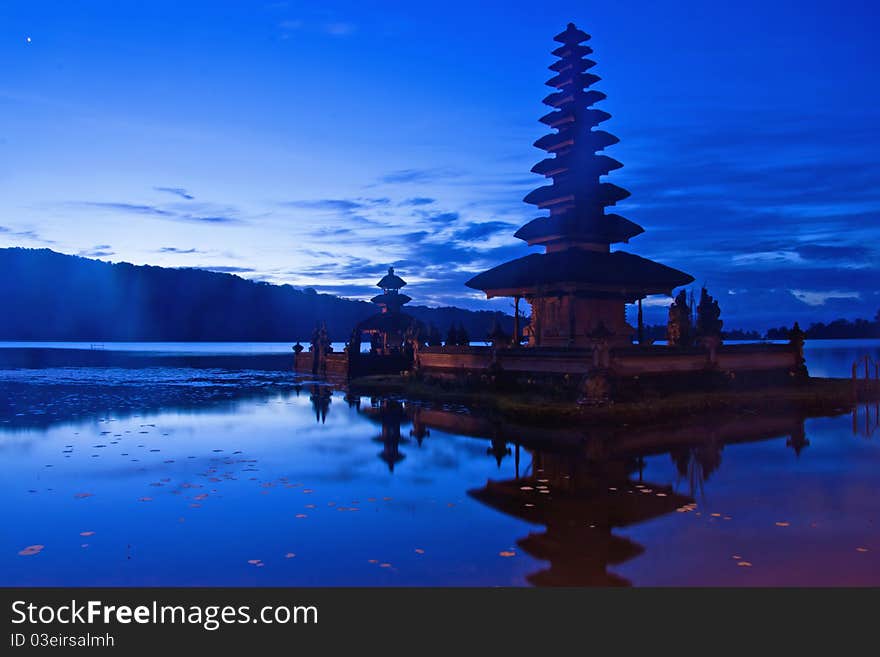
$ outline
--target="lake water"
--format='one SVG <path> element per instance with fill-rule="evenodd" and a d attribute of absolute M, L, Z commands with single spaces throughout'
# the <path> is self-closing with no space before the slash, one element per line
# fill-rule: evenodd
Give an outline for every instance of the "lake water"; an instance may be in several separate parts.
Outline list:
<path fill-rule="evenodd" d="M 94 366 L 92 349 L 45 350 L 32 347 L 23 365 L 19 349 L 0 349 L 0 489 L 5 517 L 0 536 L 0 585 L 538 585 L 880 585 L 880 409 L 875 404 L 828 418 L 805 418 L 783 412 L 767 416 L 691 419 L 637 431 L 625 426 L 600 432 L 588 427 L 524 427 L 457 408 L 392 398 L 353 397 L 285 370 L 290 344 L 260 352 L 261 346 L 151 345 Z M 847 375 L 856 357 L 880 352 L 880 341 L 808 343 L 808 365 L 814 375 Z M 85 360 L 70 354 L 88 350 Z"/>

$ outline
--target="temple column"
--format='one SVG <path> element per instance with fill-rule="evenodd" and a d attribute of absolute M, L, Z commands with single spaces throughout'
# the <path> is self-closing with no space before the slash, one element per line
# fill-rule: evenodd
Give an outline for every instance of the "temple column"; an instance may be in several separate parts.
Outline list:
<path fill-rule="evenodd" d="M 637 331 L 637 339 L 640 346 L 644 343 L 644 332 L 643 317 L 642 300 L 640 297 L 638 300 L 638 308 Z"/>

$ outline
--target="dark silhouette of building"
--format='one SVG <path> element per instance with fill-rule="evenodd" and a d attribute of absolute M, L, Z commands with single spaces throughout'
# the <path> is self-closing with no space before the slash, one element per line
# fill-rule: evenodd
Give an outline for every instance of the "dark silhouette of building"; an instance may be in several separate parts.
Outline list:
<path fill-rule="evenodd" d="M 388 272 L 376 285 L 382 289 L 382 293 L 372 298 L 372 302 L 380 307 L 380 312 L 367 319 L 357 326 L 355 338 L 359 340 L 365 335 L 369 336 L 371 344 L 371 352 L 384 355 L 399 353 L 404 347 L 407 331 L 417 324 L 417 320 L 401 311 L 401 307 L 413 299 L 400 291 L 408 283 L 394 273 L 394 267 L 389 267 Z M 358 352 L 360 344 L 358 340 Z"/>
<path fill-rule="evenodd" d="M 585 57 L 594 51 L 583 43 L 591 37 L 571 24 L 554 39 L 562 45 L 552 52 L 559 59 L 549 67 L 555 74 L 546 84 L 555 89 L 543 102 L 554 109 L 539 120 L 556 131 L 536 141 L 534 145 L 552 154 L 531 169 L 552 181 L 528 194 L 524 201 L 550 213 L 528 223 L 515 234 L 531 246 L 543 246 L 546 251 L 504 263 L 469 280 L 467 286 L 484 291 L 488 298 L 504 296 L 527 299 L 532 309 L 529 337 L 529 346 L 584 347 L 593 344 L 596 330 L 610 332 L 610 344 L 629 344 L 634 330 L 626 321 L 625 306 L 652 294 L 670 294 L 674 288 L 691 283 L 694 279 L 688 274 L 626 252 L 609 250 L 611 244 L 626 242 L 643 232 L 643 228 L 619 215 L 605 213 L 605 209 L 630 196 L 628 191 L 599 179 L 623 165 L 600 152 L 620 140 L 596 126 L 610 118 L 610 114 L 592 107 L 606 95 L 589 87 L 601 79 L 589 71 L 596 63 Z"/>

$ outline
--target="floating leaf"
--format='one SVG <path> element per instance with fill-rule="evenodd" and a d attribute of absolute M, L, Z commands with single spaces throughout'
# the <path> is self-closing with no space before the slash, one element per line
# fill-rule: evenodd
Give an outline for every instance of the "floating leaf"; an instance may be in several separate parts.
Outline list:
<path fill-rule="evenodd" d="M 82 493 L 76 493 L 73 498 L 80 499 L 84 499 L 90 497 L 94 495 L 93 493 L 84 492 Z"/>
<path fill-rule="evenodd" d="M 80 532 L 80 536 L 87 537 L 94 535 L 96 533 L 93 531 L 82 531 L 84 532 Z"/>
<path fill-rule="evenodd" d="M 296 556 L 295 553 L 289 552 L 284 555 L 286 559 L 290 559 L 295 557 Z"/>
<path fill-rule="evenodd" d="M 499 551 L 499 556 L 507 558 L 516 556 L 516 552 L 512 551 L 501 551 L 500 553 Z"/>
<path fill-rule="evenodd" d="M 43 550 L 45 546 L 37 544 L 26 547 L 17 553 L 21 556 L 31 556 L 39 554 Z"/>

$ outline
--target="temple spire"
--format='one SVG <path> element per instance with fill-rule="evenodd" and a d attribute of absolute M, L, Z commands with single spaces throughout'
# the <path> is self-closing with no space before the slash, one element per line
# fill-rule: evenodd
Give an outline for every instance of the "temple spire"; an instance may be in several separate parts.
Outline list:
<path fill-rule="evenodd" d="M 531 245 L 542 244 L 550 251 L 574 246 L 594 250 L 608 251 L 611 243 L 626 241 L 644 231 L 641 227 L 615 214 L 605 214 L 605 208 L 627 198 L 630 192 L 600 178 L 621 167 L 621 163 L 599 152 L 619 142 L 617 137 L 597 127 L 610 118 L 610 114 L 592 106 L 606 98 L 604 94 L 590 87 L 600 81 L 600 77 L 588 71 L 597 63 L 585 57 L 594 51 L 584 43 L 591 38 L 570 22 L 566 29 L 553 38 L 564 45 L 552 51 L 559 59 L 548 67 L 556 74 L 545 83 L 556 90 L 543 101 L 555 109 L 539 119 L 554 131 L 536 141 L 534 145 L 551 155 L 534 166 L 532 171 L 548 178 L 550 182 L 527 195 L 524 201 L 549 212 L 549 216 L 540 217 L 520 229 L 515 235 Z"/>
<path fill-rule="evenodd" d="M 640 226 L 605 209 L 628 197 L 629 192 L 601 178 L 623 165 L 602 152 L 619 141 L 613 134 L 599 128 L 611 115 L 593 106 L 606 96 L 592 87 L 601 79 L 591 71 L 597 64 L 586 57 L 594 52 L 585 44 L 591 37 L 571 23 L 554 39 L 561 45 L 552 52 L 558 59 L 549 66 L 554 75 L 545 83 L 555 90 L 543 100 L 553 109 L 539 120 L 553 131 L 533 144 L 550 155 L 531 169 L 548 179 L 547 184 L 528 194 L 524 200 L 547 213 L 521 227 L 515 235 L 529 244 L 544 246 L 545 253 L 534 253 L 499 265 L 473 277 L 465 285 L 485 292 L 488 298 L 503 296 L 525 299 L 531 307 L 528 345 L 542 347 L 587 347 L 602 343 L 628 345 L 635 330 L 626 321 L 625 305 L 655 294 L 670 294 L 674 288 L 694 281 L 688 274 L 620 250 L 611 251 L 610 244 L 627 241 L 644 231 Z"/>

